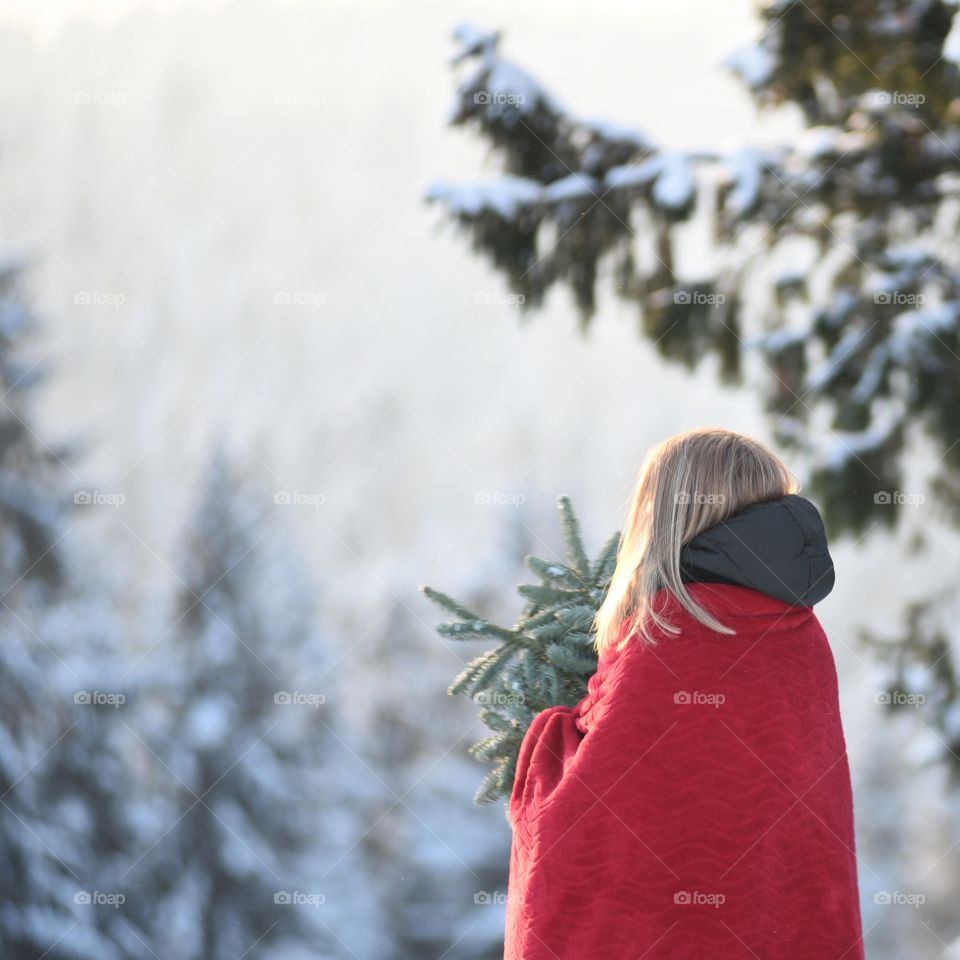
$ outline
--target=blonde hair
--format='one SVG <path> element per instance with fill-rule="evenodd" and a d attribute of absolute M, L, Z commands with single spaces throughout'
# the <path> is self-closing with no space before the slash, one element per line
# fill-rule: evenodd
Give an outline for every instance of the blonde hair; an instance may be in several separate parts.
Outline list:
<path fill-rule="evenodd" d="M 637 477 L 627 521 L 619 543 L 616 565 L 606 597 L 595 617 L 596 649 L 601 657 L 614 643 L 621 650 L 635 633 L 646 643 L 656 643 L 653 626 L 675 635 L 680 629 L 667 621 L 653 605 L 654 595 L 665 587 L 696 620 L 723 634 L 735 634 L 692 599 L 681 578 L 680 551 L 684 544 L 752 504 L 775 500 L 799 490 L 797 480 L 777 454 L 751 437 L 724 429 L 702 428 L 676 435 L 649 450 Z"/>

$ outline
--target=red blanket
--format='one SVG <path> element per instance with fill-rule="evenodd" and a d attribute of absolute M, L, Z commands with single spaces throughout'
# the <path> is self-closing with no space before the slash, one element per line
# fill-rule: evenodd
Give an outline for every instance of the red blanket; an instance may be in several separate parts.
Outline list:
<path fill-rule="evenodd" d="M 812 608 L 793 606 L 741 586 L 697 582 L 689 592 L 738 634 L 720 636 L 692 619 L 665 590 L 656 600 L 683 632 L 650 648 L 636 641 L 602 659 L 585 698 L 575 707 L 553 707 L 537 715 L 523 742 L 509 810 L 513 829 L 504 960 L 863 960 L 850 776 L 838 703 L 837 676 L 828 641 Z"/>

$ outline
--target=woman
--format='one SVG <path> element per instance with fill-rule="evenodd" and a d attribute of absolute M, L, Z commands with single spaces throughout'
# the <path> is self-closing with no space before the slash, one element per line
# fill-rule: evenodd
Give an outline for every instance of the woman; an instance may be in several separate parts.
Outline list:
<path fill-rule="evenodd" d="M 813 606 L 833 588 L 834 574 L 821 518 L 780 458 L 752 438 L 724 430 L 705 428 L 673 437 L 649 452 L 638 478 L 611 585 L 595 621 L 599 665 L 584 699 L 575 707 L 555 707 L 538 714 L 522 742 L 509 810 L 513 830 L 504 960 L 863 960 L 850 777 L 839 709 L 835 664 Z"/>

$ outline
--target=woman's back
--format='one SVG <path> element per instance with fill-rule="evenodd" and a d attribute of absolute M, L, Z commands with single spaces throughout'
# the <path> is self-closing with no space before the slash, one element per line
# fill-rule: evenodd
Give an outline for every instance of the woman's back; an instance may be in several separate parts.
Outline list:
<path fill-rule="evenodd" d="M 506 947 L 506 960 L 545 960 L 731 958 L 855 960 L 862 957 L 850 779 L 839 711 L 836 670 L 827 640 L 812 607 L 795 606 L 747 587 L 706 582 L 689 585 L 694 599 L 737 633 L 721 635 L 693 617 L 664 590 L 657 608 L 681 630 L 651 645 L 632 639 L 620 653 L 614 649 L 602 658 L 587 695 L 575 708 L 557 707 L 538 714 L 522 745 L 510 808 L 514 831 Z"/>

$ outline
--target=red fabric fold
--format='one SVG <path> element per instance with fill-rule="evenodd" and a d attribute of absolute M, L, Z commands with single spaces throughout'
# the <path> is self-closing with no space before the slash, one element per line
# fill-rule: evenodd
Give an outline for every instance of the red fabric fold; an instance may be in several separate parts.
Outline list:
<path fill-rule="evenodd" d="M 689 585 L 691 594 L 738 634 L 723 636 L 698 623 L 663 591 L 661 608 L 682 631 L 649 647 L 632 638 L 625 651 L 604 657 L 579 705 L 547 709 L 536 717 L 523 741 L 509 810 L 513 827 L 504 960 L 863 960 L 850 775 L 839 709 L 836 670 L 827 639 L 812 608 L 795 607 L 743 587 L 702 583 Z"/>

